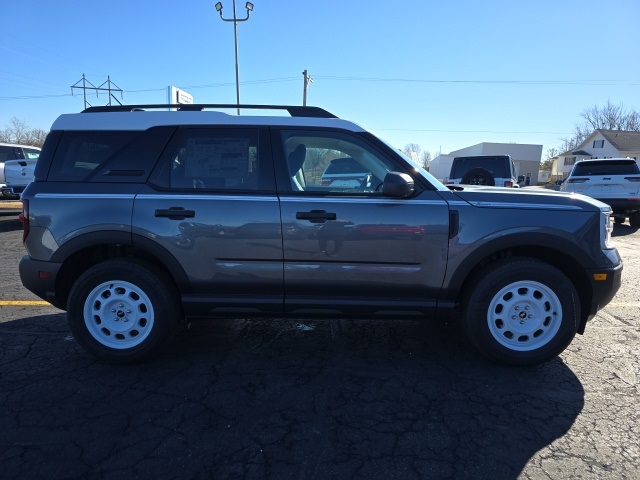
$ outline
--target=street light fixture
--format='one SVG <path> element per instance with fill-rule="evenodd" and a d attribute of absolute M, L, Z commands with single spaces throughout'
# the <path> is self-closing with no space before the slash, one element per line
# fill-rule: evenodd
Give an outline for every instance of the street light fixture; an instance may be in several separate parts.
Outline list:
<path fill-rule="evenodd" d="M 220 18 L 225 21 L 234 23 L 235 58 L 236 89 L 236 93 L 237 105 L 240 106 L 239 81 L 238 51 L 237 28 L 237 23 L 249 20 L 250 12 L 254 10 L 254 5 L 250 2 L 247 1 L 245 7 L 247 11 L 246 17 L 239 19 L 236 14 L 236 1 L 233 0 L 233 18 L 223 18 L 223 7 L 222 2 L 216 2 L 215 7 L 216 11 L 220 14 Z M 240 116 L 240 109 L 238 106 L 237 112 Z"/>

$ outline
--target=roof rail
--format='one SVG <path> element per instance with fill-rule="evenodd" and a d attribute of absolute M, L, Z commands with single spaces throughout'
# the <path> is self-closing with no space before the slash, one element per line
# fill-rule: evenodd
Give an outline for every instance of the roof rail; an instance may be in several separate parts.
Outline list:
<path fill-rule="evenodd" d="M 125 112 L 160 109 L 175 109 L 181 111 L 201 111 L 205 109 L 239 109 L 282 110 L 286 110 L 293 117 L 339 118 L 337 116 L 319 107 L 307 106 L 256 105 L 217 104 L 148 104 L 144 105 L 128 105 L 96 106 L 85 109 L 82 113 L 111 112 Z"/>

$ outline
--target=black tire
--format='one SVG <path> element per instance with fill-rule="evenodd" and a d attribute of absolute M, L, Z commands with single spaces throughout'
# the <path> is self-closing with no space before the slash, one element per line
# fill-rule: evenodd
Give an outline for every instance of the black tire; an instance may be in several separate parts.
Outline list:
<path fill-rule="evenodd" d="M 145 361 L 153 357 L 175 330 L 182 315 L 177 291 L 168 277 L 161 270 L 146 262 L 120 259 L 104 261 L 90 268 L 81 275 L 74 284 L 69 295 L 67 317 L 72 334 L 81 346 L 94 357 L 109 363 L 128 363 Z"/>
<path fill-rule="evenodd" d="M 640 228 L 640 212 L 637 212 L 630 215 L 629 220 L 630 226 L 636 228 Z"/>
<path fill-rule="evenodd" d="M 495 180 L 493 176 L 490 172 L 485 169 L 481 168 L 473 168 L 464 174 L 461 179 L 461 184 L 478 185 L 495 186 Z"/>
<path fill-rule="evenodd" d="M 511 257 L 497 262 L 479 272 L 469 283 L 471 287 L 462 302 L 462 325 L 471 343 L 483 354 L 500 362 L 521 366 L 530 366 L 546 362 L 556 357 L 570 344 L 577 331 L 580 315 L 580 303 L 575 287 L 563 273 L 546 262 L 519 257 Z"/>
<path fill-rule="evenodd" d="M 614 223 L 616 224 L 620 224 L 624 223 L 625 219 L 621 217 L 614 217 Z"/>

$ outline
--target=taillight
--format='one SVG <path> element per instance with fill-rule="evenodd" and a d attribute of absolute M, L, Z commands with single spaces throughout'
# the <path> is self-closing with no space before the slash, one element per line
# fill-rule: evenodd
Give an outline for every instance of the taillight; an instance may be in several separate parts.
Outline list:
<path fill-rule="evenodd" d="M 567 183 L 583 183 L 589 180 L 589 178 L 571 178 L 567 180 Z"/>
<path fill-rule="evenodd" d="M 23 226 L 23 242 L 25 241 L 29 233 L 29 201 L 25 199 L 22 199 L 22 204 L 23 206 L 22 213 L 19 214 L 19 219 Z"/>
<path fill-rule="evenodd" d="M 624 177 L 625 180 L 632 182 L 640 182 L 640 177 Z"/>
<path fill-rule="evenodd" d="M 504 187 L 507 187 L 512 188 L 513 186 L 513 182 L 511 181 L 505 181 L 504 183 Z"/>

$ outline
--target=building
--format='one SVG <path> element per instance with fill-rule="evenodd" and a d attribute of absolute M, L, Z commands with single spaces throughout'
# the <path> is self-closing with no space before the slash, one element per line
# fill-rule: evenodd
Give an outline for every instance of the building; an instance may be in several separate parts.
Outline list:
<path fill-rule="evenodd" d="M 517 177 L 521 176 L 530 179 L 530 183 L 534 185 L 539 181 L 538 178 L 543 145 L 507 143 L 494 143 L 484 142 L 479 144 L 451 152 L 446 155 L 440 154 L 430 162 L 430 173 L 444 183 L 448 180 L 450 174 L 451 166 L 455 157 L 464 156 L 489 155 L 510 155 L 514 163 Z"/>
<path fill-rule="evenodd" d="M 627 157 L 635 159 L 637 163 L 640 158 L 640 132 L 633 131 L 611 130 L 597 129 L 574 149 L 564 152 L 553 159 L 553 164 L 552 177 L 557 180 L 561 180 L 567 177 L 576 161 L 585 159 L 608 158 L 622 158 Z"/>

